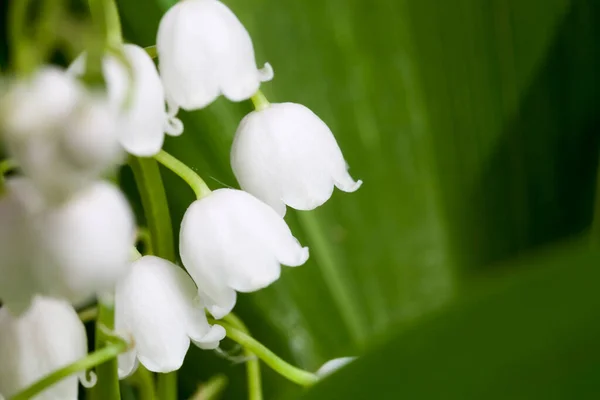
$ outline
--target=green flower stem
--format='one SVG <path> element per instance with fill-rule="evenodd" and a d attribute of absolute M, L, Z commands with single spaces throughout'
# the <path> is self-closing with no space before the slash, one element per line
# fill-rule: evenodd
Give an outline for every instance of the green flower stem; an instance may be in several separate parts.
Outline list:
<path fill-rule="evenodd" d="M 154 383 L 153 374 L 142 365 L 140 364 L 136 370 L 134 374 L 127 378 L 127 382 L 133 386 L 137 387 L 139 396 L 139 400 L 160 400 L 157 396 L 154 387 Z"/>
<path fill-rule="evenodd" d="M 256 110 L 259 111 L 263 110 L 269 107 L 271 105 L 270 104 L 265 95 L 259 90 L 251 97 L 251 100 Z"/>
<path fill-rule="evenodd" d="M 32 0 L 21 0 L 11 2 L 8 13 L 9 28 L 8 32 L 9 38 L 12 62 L 15 71 L 19 73 L 31 73 L 36 67 L 35 53 L 31 40 L 27 35 L 25 29 L 28 24 L 28 10 Z"/>
<path fill-rule="evenodd" d="M 249 400 L 263 400 L 260 365 L 259 358 L 248 348 L 244 347 L 245 355 L 247 359 L 247 369 L 248 389 L 249 391 L 248 396 Z M 230 313 L 222 319 L 233 327 L 250 336 L 250 332 L 245 325 L 242 320 L 233 313 Z"/>
<path fill-rule="evenodd" d="M 118 400 L 121 398 L 119 384 L 117 358 L 113 357 L 100 364 L 96 369 L 98 381 L 95 387 L 91 389 L 91 400 Z M 98 302 L 98 315 L 96 323 L 95 338 L 95 346 L 96 350 L 111 347 L 111 343 L 115 341 L 115 337 L 107 335 L 107 331 L 114 331 L 114 308 L 113 299 L 100 299 Z"/>
<path fill-rule="evenodd" d="M 302 386 L 310 386 L 314 384 L 319 380 L 318 376 L 312 373 L 293 366 L 280 358 L 262 344 L 247 334 L 236 328 L 230 324 L 210 318 L 209 322 L 213 324 L 218 324 L 224 327 L 226 331 L 227 337 L 241 345 L 252 352 L 274 370 L 289 380 Z"/>
<path fill-rule="evenodd" d="M 201 177 L 189 167 L 168 153 L 163 150 L 153 157 L 160 163 L 182 178 L 192 189 L 198 199 L 205 197 L 211 193 L 211 191 Z"/>
<path fill-rule="evenodd" d="M 206 382 L 200 385 L 198 389 L 191 398 L 190 400 L 215 400 L 219 398 L 229 382 L 226 376 L 221 374 L 212 377 Z"/>
<path fill-rule="evenodd" d="M 90 11 L 98 30 L 99 36 L 104 39 L 104 44 L 113 47 L 117 47 L 123 43 L 121 25 L 117 7 L 114 0 L 89 0 Z"/>
<path fill-rule="evenodd" d="M 97 306 L 93 306 L 85 309 L 77 313 L 80 319 L 83 323 L 84 323 L 92 321 L 96 319 L 98 315 L 98 308 Z"/>
<path fill-rule="evenodd" d="M 140 195 L 147 226 L 150 233 L 151 254 L 157 255 L 170 261 L 174 261 L 175 257 L 172 227 L 166 195 L 163 185 L 162 180 L 157 162 L 150 158 L 146 158 L 130 157 L 129 164 L 133 172 L 138 191 Z"/>
<path fill-rule="evenodd" d="M 11 398 L 11 400 L 23 400 L 30 399 L 56 383 L 80 371 L 86 371 L 92 368 L 103 364 L 109 360 L 114 359 L 121 353 L 127 350 L 128 345 L 124 340 L 112 343 L 93 353 L 89 354 L 84 358 L 51 373 Z"/>
<path fill-rule="evenodd" d="M 151 253 L 172 262 L 176 261 L 171 220 L 166 194 L 158 166 L 157 161 L 151 158 L 145 158 L 131 157 L 129 161 L 141 199 L 148 228 L 150 232 Z M 157 381 L 157 398 L 161 400 L 177 400 L 177 376 L 175 371 L 167 374 L 158 374 Z"/>

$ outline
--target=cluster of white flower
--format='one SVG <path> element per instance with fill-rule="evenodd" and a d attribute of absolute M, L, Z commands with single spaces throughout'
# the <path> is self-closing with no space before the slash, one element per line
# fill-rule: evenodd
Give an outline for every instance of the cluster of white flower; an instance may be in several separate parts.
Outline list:
<path fill-rule="evenodd" d="M 312 210 L 330 199 L 334 186 L 351 193 L 362 184 L 351 179 L 336 140 L 325 123 L 304 106 L 291 103 L 263 104 L 241 121 L 231 150 L 231 166 L 243 190 L 219 189 L 193 202 L 186 212 L 181 225 L 179 253 L 185 270 L 166 260 L 150 255 L 131 261 L 137 228 L 128 201 L 115 185 L 102 179 L 118 168 L 128 154 L 150 158 L 161 151 L 165 134 L 179 136 L 184 126 L 176 117 L 178 109 L 195 110 L 205 107 L 221 95 L 233 101 L 248 100 L 257 93 L 260 83 L 273 78 L 271 66 L 257 69 L 251 37 L 235 15 L 219 0 L 182 0 L 162 17 L 157 37 L 159 71 L 145 50 L 133 44 L 123 45 L 121 58 L 107 53 L 101 65 L 107 90 L 87 87 L 78 79 L 86 74 L 86 55 L 79 56 L 66 71 L 50 66 L 40 68 L 30 77 L 15 79 L 0 100 L 0 127 L 6 149 L 22 173 L 6 180 L 0 204 L 0 348 L 4 359 L 0 363 L 0 393 L 8 397 L 47 373 L 86 355 L 85 332 L 73 309 L 99 296 L 114 296 L 116 332 L 133 339 L 134 348 L 119 357 L 119 373 L 123 378 L 133 372 L 138 361 L 151 371 L 167 372 L 179 369 L 191 341 L 201 348 L 215 349 L 226 334 L 222 326 L 208 324 L 205 309 L 218 320 L 234 308 L 237 292 L 254 292 L 279 279 L 281 266 L 300 266 L 309 258 L 308 249 L 298 243 L 284 220 L 286 205 L 299 210 Z M 70 379 L 52 388 L 54 398 L 76 399 L 76 382 Z"/>

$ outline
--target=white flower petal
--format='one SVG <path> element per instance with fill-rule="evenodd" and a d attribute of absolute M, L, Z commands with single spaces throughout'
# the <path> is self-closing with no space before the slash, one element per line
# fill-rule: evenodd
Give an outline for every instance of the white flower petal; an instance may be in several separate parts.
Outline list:
<path fill-rule="evenodd" d="M 20 317 L 13 317 L 6 308 L 0 309 L 0 355 L 0 392 L 10 397 L 49 373 L 83 358 L 87 352 L 87 341 L 85 329 L 76 312 L 68 303 L 50 298 L 36 297 L 30 309 Z M 43 400 L 58 399 L 77 400 L 78 384 L 77 376 L 73 375 L 56 384 L 36 397 Z"/>
<path fill-rule="evenodd" d="M 190 343 L 190 336 L 199 341 L 203 341 L 206 335 L 210 337 L 211 328 L 207 321 L 201 304 L 194 302 L 196 295 L 196 288 L 192 280 L 182 269 L 167 261 L 154 256 L 145 256 L 133 263 L 129 274 L 117 285 L 116 308 L 117 318 L 123 328 L 131 333 L 139 361 L 148 369 L 155 372 L 169 372 L 180 368 Z M 121 368 L 126 372 L 128 364 Z"/>
<path fill-rule="evenodd" d="M 116 115 L 110 110 L 105 97 L 97 93 L 89 93 L 78 83 L 76 79 L 65 72 L 54 68 L 44 68 L 30 81 L 16 83 L 3 100 L 1 109 L 2 115 L 10 115 L 3 125 L 7 150 L 16 161 L 25 175 L 32 179 L 51 201 L 60 202 L 98 177 L 120 160 L 120 149 L 116 137 Z"/>
<path fill-rule="evenodd" d="M 161 79 L 153 61 L 143 48 L 132 44 L 124 44 L 123 53 L 130 65 L 131 71 L 127 69 L 122 60 L 112 56 L 105 56 L 103 63 L 103 71 L 107 86 L 108 95 L 113 111 L 119 114 L 119 120 L 118 139 L 125 150 L 132 154 L 143 157 L 152 156 L 159 152 L 163 145 L 165 128 L 168 121 L 165 106 L 165 97 Z M 81 55 L 72 64 L 69 69 L 70 73 L 77 76 L 83 75 L 85 71 L 85 55 Z"/>
<path fill-rule="evenodd" d="M 119 189 L 109 183 L 97 182 L 85 190 L 78 193 L 67 202 L 58 207 L 50 209 L 36 220 L 40 250 L 40 259 L 35 273 L 43 284 L 47 294 L 68 299 L 76 304 L 86 300 L 96 293 L 112 290 L 115 284 L 128 270 L 130 250 L 135 236 L 135 229 L 132 212 L 126 199 Z"/>
<path fill-rule="evenodd" d="M 264 110 L 251 112 L 241 122 L 235 136 L 231 151 L 231 162 L 232 168 L 242 188 L 270 205 L 281 215 L 285 215 L 285 204 L 298 210 L 311 210 L 323 204 L 331 197 L 334 185 L 345 191 L 355 191 L 360 187 L 361 181 L 355 182 L 347 172 L 347 167 L 340 149 L 328 126 L 306 107 L 292 103 L 272 104 Z"/>
<path fill-rule="evenodd" d="M 255 291 L 267 286 L 279 278 L 281 262 L 295 266 L 304 263 L 308 257 L 308 251 L 302 247 L 292 235 L 284 220 L 267 205 L 245 192 L 229 189 L 219 189 L 190 205 L 183 218 L 180 235 L 180 254 L 184 265 L 197 284 L 199 291 L 209 311 L 217 318 L 224 316 L 232 309 L 235 299 L 231 294 L 232 290 L 247 292 Z"/>
<path fill-rule="evenodd" d="M 203 108 L 216 99 L 221 93 L 234 102 L 250 98 L 258 89 L 260 82 L 272 77 L 272 70 L 259 71 L 256 66 L 252 42 L 247 31 L 229 8 L 219 1 L 213 0 L 187 0 L 176 4 L 162 17 L 157 36 L 157 51 L 159 56 L 160 70 L 168 97 L 172 98 L 181 108 L 188 110 Z"/>
<path fill-rule="evenodd" d="M 108 85 L 108 92 L 112 102 L 115 106 L 126 107 L 122 110 L 120 132 L 120 142 L 129 153 L 139 156 L 153 156 L 161 150 L 164 139 L 164 125 L 167 118 L 164 92 L 161 80 L 153 61 L 143 48 L 136 45 L 126 44 L 123 49 L 126 57 L 130 64 L 133 75 L 131 98 L 127 98 L 129 87 L 129 77 L 125 68 L 119 61 L 111 57 L 107 57 L 104 64 L 104 71 Z"/>
<path fill-rule="evenodd" d="M 119 355 L 118 358 L 118 373 L 119 379 L 123 379 L 133 374 L 137 369 L 139 365 L 139 361 L 137 357 L 137 353 L 134 349 L 126 352 Z"/>
<path fill-rule="evenodd" d="M 358 357 L 342 357 L 334 359 L 328 361 L 321 366 L 316 373 L 317 376 L 323 377 L 331 374 L 336 371 L 345 366 L 356 359 Z"/>

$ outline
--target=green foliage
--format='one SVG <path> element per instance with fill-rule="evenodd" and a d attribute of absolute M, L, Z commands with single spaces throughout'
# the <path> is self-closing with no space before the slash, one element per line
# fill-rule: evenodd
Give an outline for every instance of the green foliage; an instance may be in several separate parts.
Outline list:
<path fill-rule="evenodd" d="M 330 390 L 347 390 L 346 398 L 380 373 L 382 383 L 407 382 L 398 389 L 403 398 L 427 398 L 418 390 L 440 395 L 431 374 L 452 383 L 456 396 L 470 387 L 470 397 L 515 394 L 498 390 L 503 381 L 518 388 L 520 373 L 536 371 L 532 381 L 522 381 L 524 393 L 533 394 L 539 382 L 564 379 L 597 352 L 573 359 L 565 371 L 543 357 L 574 355 L 579 341 L 591 338 L 580 329 L 599 329 L 589 321 L 598 300 L 583 298 L 597 277 L 589 263 L 597 256 L 571 249 L 558 259 L 538 261 L 538 272 L 513 275 L 506 289 L 490 289 L 481 302 L 463 301 L 421 326 L 419 319 L 478 286 L 481 279 L 496 280 L 498 271 L 513 263 L 497 263 L 585 230 L 591 223 L 594 179 L 598 157 L 598 91 L 594 80 L 600 65 L 596 44 L 599 6 L 595 0 L 454 0 L 319 1 L 227 0 L 253 36 L 259 64 L 269 60 L 275 70 L 275 80 L 262 86 L 271 102 L 295 101 L 309 106 L 333 129 L 355 178 L 364 179 L 364 186 L 354 194 L 336 193 L 328 204 L 311 213 L 288 212 L 288 221 L 299 238 L 311 247 L 311 260 L 301 268 L 285 271 L 281 280 L 268 289 L 242 297 L 236 309 L 259 340 L 290 361 L 313 370 L 329 358 L 362 353 L 376 337 L 389 335 L 389 329 L 415 329 L 328 382 L 316 391 L 316 398 L 332 398 Z M 229 147 L 238 122 L 250 108 L 250 103 L 231 104 L 222 99 L 205 110 L 184 115 L 185 135 L 167 140 L 166 149 L 198 171 L 211 187 L 237 186 L 229 166 Z M 160 17 L 173 2 L 168 0 L 119 0 L 126 39 L 141 45 L 153 45 Z M 232 374 L 226 398 L 243 398 L 243 369 L 206 352 L 192 351 L 180 376 L 181 392 L 186 395 L 217 371 Z M 165 177 L 175 232 L 193 193 L 168 171 Z M 573 325 L 571 330 L 561 330 L 536 347 L 536 335 L 544 336 L 554 307 Z M 267 398 L 278 397 L 293 387 L 265 370 Z M 465 358 L 454 372 L 449 358 L 460 357 L 465 348 Z M 470 318 L 482 318 L 470 335 Z M 522 369 L 506 369 L 517 360 L 523 361 Z M 524 324 L 521 333 L 506 324 Z M 541 309 L 529 318 L 524 309 Z"/>

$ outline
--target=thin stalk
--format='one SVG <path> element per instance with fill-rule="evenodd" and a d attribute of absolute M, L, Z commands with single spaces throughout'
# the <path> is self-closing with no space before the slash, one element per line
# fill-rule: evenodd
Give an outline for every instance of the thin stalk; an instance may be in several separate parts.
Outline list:
<path fill-rule="evenodd" d="M 163 150 L 153 157 L 160 163 L 176 174 L 188 184 L 195 193 L 197 198 L 200 199 L 210 194 L 211 191 L 202 178 L 194 171 L 185 164 L 168 153 Z"/>
<path fill-rule="evenodd" d="M 124 341 L 112 343 L 109 345 L 88 355 L 84 358 L 51 373 L 33 384 L 11 398 L 11 400 L 23 400 L 30 399 L 56 383 L 67 377 L 79 372 L 88 370 L 94 367 L 101 365 L 109 360 L 114 359 L 121 353 L 127 350 L 128 344 Z"/>
<path fill-rule="evenodd" d="M 316 374 L 303 370 L 292 365 L 280 358 L 257 340 L 229 324 L 222 321 L 218 321 L 213 319 L 208 319 L 212 323 L 219 324 L 225 328 L 227 337 L 241 345 L 245 348 L 249 350 L 257 356 L 275 371 L 289 380 L 302 386 L 311 386 L 320 380 Z"/>
<path fill-rule="evenodd" d="M 117 400 L 121 398 L 119 384 L 117 358 L 113 357 L 112 359 L 108 359 L 97 367 L 96 370 L 98 381 L 96 385 L 91 391 L 91 400 Z M 115 340 L 114 336 L 108 336 L 105 332 L 114 330 L 114 304 L 112 304 L 112 300 L 100 299 L 98 303 L 98 316 L 96 324 L 95 339 L 95 349 L 101 349 L 110 347 L 112 342 Z"/>
<path fill-rule="evenodd" d="M 271 105 L 270 104 L 265 95 L 259 90 L 251 97 L 251 100 L 254 106 L 257 111 L 263 110 L 269 107 Z"/>
<path fill-rule="evenodd" d="M 157 161 L 151 158 L 145 158 L 131 157 L 129 161 L 141 198 L 147 225 L 150 232 L 150 239 L 152 254 L 172 262 L 176 262 L 173 240 L 173 233 L 166 194 L 158 166 Z M 167 374 L 157 374 L 157 397 L 161 400 L 177 400 L 177 376 L 175 371 Z"/>
<path fill-rule="evenodd" d="M 198 389 L 194 394 L 190 400 L 215 400 L 221 397 L 222 393 L 227 386 L 228 380 L 225 375 L 217 375 L 212 377 L 206 382 L 200 385 Z"/>
<path fill-rule="evenodd" d="M 249 400 L 263 400 L 260 364 L 258 357 L 248 348 L 244 347 L 244 353 L 247 359 L 246 363 L 248 386 L 248 396 Z M 228 323 L 233 327 L 250 336 L 250 332 L 245 325 L 242 320 L 233 313 L 231 313 L 224 317 L 224 321 Z"/>
<path fill-rule="evenodd" d="M 146 158 L 130 157 L 129 164 L 133 172 L 137 188 L 140 195 L 147 226 L 150 233 L 151 254 L 164 258 L 170 261 L 175 261 L 175 256 L 172 227 L 167 200 L 158 165 L 156 161 L 150 158 Z"/>

